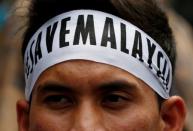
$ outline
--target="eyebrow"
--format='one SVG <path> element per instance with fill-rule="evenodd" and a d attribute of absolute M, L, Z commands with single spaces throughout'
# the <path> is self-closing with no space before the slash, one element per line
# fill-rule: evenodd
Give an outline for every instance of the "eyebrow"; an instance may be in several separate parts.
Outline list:
<path fill-rule="evenodd" d="M 48 82 L 44 84 L 39 86 L 37 90 L 38 90 L 38 93 L 43 94 L 41 93 L 51 92 L 60 93 L 65 92 L 72 93 L 76 93 L 76 91 L 72 89 L 73 88 L 65 85 L 62 85 L 55 82 Z"/>
<path fill-rule="evenodd" d="M 125 90 L 129 92 L 137 92 L 138 88 L 139 88 L 137 83 L 133 82 L 130 82 L 126 80 L 110 80 L 112 81 L 107 81 L 98 85 L 94 88 L 94 92 L 106 92 L 110 91 Z M 79 91 L 72 87 L 62 84 L 56 83 L 57 82 L 53 82 L 49 81 L 51 82 L 46 82 L 46 83 L 39 86 L 37 90 L 39 95 L 46 93 L 52 92 L 57 93 L 62 93 L 62 92 L 74 94 L 78 94 Z"/>
<path fill-rule="evenodd" d="M 137 83 L 131 82 L 129 82 L 125 80 L 115 80 L 113 81 L 107 82 L 100 85 L 99 84 L 99 88 L 97 88 L 97 90 L 106 91 L 112 91 L 121 90 L 125 90 L 135 92 L 139 89 L 137 88 L 139 88 Z"/>

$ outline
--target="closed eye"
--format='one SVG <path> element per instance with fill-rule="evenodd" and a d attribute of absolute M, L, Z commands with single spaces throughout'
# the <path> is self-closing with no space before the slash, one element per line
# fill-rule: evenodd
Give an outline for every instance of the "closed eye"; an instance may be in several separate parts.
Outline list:
<path fill-rule="evenodd" d="M 130 97 L 127 93 L 118 91 L 116 92 L 117 91 L 110 93 L 104 95 L 104 96 L 101 103 L 102 103 L 102 106 L 106 108 L 113 109 L 118 109 L 123 108 L 129 104 L 130 100 L 131 95 Z"/>
<path fill-rule="evenodd" d="M 47 104 L 45 105 L 53 109 L 61 109 L 70 107 L 74 105 L 74 103 L 73 98 L 66 96 L 62 94 L 55 94 L 53 95 L 49 95 L 45 97 L 43 101 L 44 101 L 44 104 Z"/>

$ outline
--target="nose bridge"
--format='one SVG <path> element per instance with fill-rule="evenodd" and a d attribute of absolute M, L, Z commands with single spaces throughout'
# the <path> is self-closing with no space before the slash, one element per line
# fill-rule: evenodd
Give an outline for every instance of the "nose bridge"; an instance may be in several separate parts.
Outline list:
<path fill-rule="evenodd" d="M 91 101 L 92 100 L 87 100 L 82 103 L 81 104 L 78 109 L 77 113 L 75 115 L 75 122 L 74 129 L 76 129 L 72 131 L 109 131 L 105 128 L 101 113 L 100 109 L 96 106 L 96 102 L 94 105 Z"/>

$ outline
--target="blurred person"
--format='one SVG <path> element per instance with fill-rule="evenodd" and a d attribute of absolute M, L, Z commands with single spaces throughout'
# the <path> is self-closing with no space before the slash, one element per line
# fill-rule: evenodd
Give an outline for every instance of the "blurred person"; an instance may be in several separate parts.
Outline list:
<path fill-rule="evenodd" d="M 91 130 L 109 131 L 182 131 L 186 114 L 185 104 L 181 97 L 171 95 L 172 77 L 175 72 L 175 44 L 172 37 L 172 33 L 165 15 L 154 0 L 140 0 L 136 1 L 128 0 L 95 0 L 91 1 L 85 0 L 79 1 L 73 0 L 69 1 L 59 0 L 35 0 L 31 2 L 28 27 L 24 36 L 22 48 L 22 52 L 24 60 L 26 86 L 25 91 L 26 99 L 17 102 L 17 110 L 19 131 L 93 131 Z"/>
<path fill-rule="evenodd" d="M 193 67 L 192 69 L 193 63 L 192 59 L 193 57 L 193 31 L 191 25 L 180 15 L 173 10 L 170 0 L 161 0 L 162 3 L 166 11 L 167 15 L 169 19 L 169 23 L 173 32 L 176 43 L 177 54 L 176 65 L 175 85 L 177 89 L 177 93 L 182 96 L 185 100 L 188 108 L 188 113 L 186 123 L 186 128 L 188 131 L 192 131 L 193 129 L 192 120 L 193 122 L 193 100 L 192 102 L 193 96 Z M 171 2 L 175 4 L 175 1 Z"/>
<path fill-rule="evenodd" d="M 7 3 L 1 0 L 0 1 L 0 31 L 2 31 L 2 30 L 5 25 L 6 19 L 6 15 L 8 11 L 8 7 Z"/>
<path fill-rule="evenodd" d="M 193 1 L 191 0 L 182 0 L 184 1 L 180 0 L 169 0 L 172 2 L 170 2 L 173 9 L 184 18 L 190 23 L 193 28 L 193 10 L 192 12 L 193 5 Z"/>
<path fill-rule="evenodd" d="M 16 22 L 17 20 L 13 18 L 14 13 L 17 13 L 12 10 L 13 7 L 10 5 L 13 5 L 15 1 L 8 0 L 4 0 L 2 5 L 5 5 L 6 9 L 6 11 L 1 17 L 3 21 L 1 33 L 0 44 L 0 86 L 0 131 L 16 131 L 18 130 L 17 123 L 17 117 L 15 107 L 17 100 L 24 98 L 23 93 L 20 89 L 20 87 L 22 87 L 20 74 L 18 73 L 20 68 L 21 68 L 21 63 L 19 58 L 21 57 L 19 50 L 20 48 L 17 46 L 22 42 L 18 42 L 20 37 L 17 37 L 21 34 L 17 33 L 15 33 L 18 27 L 18 22 Z M 23 21 L 23 18 L 22 21 L 19 21 L 20 25 Z"/>

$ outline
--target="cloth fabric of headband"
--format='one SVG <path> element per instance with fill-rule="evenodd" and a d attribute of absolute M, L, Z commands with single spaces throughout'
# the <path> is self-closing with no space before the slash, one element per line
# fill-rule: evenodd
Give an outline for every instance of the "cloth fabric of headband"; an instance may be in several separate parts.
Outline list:
<path fill-rule="evenodd" d="M 29 41 L 24 56 L 24 62 L 26 87 L 25 90 L 26 99 L 29 100 L 32 91 L 35 83 L 43 71 L 52 66 L 59 63 L 70 60 L 87 60 L 110 65 L 120 68 L 132 74 L 143 81 L 147 84 L 164 99 L 168 99 L 172 81 L 172 68 L 170 60 L 164 51 L 159 45 L 159 44 L 144 32 L 132 24 L 116 16 L 103 12 L 92 10 L 75 10 L 73 11 L 67 12 L 60 15 L 56 16 L 48 21 L 42 26 L 38 30 Z"/>

